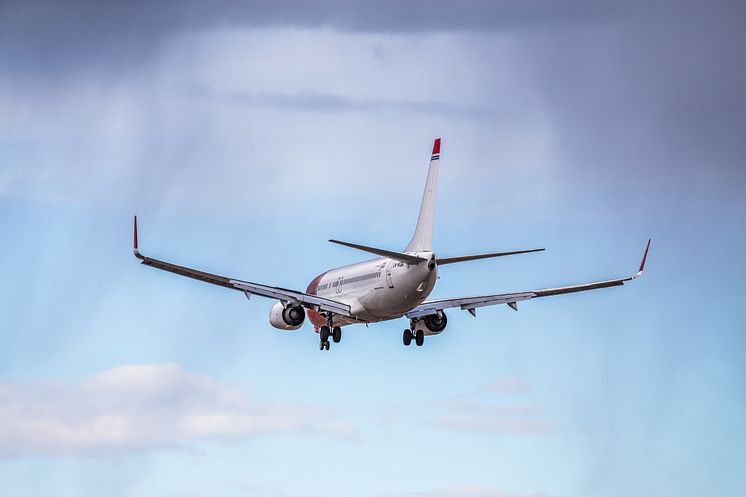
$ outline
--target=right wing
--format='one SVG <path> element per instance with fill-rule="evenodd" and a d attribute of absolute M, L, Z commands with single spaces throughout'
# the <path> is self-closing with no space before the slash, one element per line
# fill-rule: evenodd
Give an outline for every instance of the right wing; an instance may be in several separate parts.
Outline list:
<path fill-rule="evenodd" d="M 297 291 L 264 285 L 213 274 L 155 259 L 141 255 L 138 248 L 137 219 L 135 215 L 134 224 L 134 255 L 145 265 L 212 284 L 243 292 L 248 296 L 257 295 L 276 299 L 284 302 L 288 302 L 318 311 L 329 312 L 350 317 L 350 306 L 341 302 Z"/>
<path fill-rule="evenodd" d="M 650 244 L 649 239 L 638 271 L 634 276 L 569 286 L 523 292 L 490 295 L 426 301 L 405 314 L 409 318 L 417 318 L 429 315 L 435 314 L 444 309 L 458 307 L 476 316 L 476 308 L 493 305 L 506 304 L 517 311 L 517 302 L 530 299 L 583 291 L 622 285 L 626 282 L 635 279 L 641 275 L 643 271 Z"/>

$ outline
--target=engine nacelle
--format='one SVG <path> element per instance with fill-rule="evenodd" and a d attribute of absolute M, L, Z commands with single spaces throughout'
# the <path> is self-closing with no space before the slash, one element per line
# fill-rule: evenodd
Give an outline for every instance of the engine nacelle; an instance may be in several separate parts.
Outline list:
<path fill-rule="evenodd" d="M 441 311 L 437 314 L 425 316 L 422 318 L 418 319 L 413 330 L 411 331 L 415 332 L 421 330 L 425 336 L 430 336 L 437 335 L 443 332 L 447 324 L 447 316 Z"/>
<path fill-rule="evenodd" d="M 305 319 L 305 311 L 302 306 L 284 305 L 280 302 L 277 302 L 271 309 L 269 319 L 271 325 L 277 329 L 286 330 L 298 330 L 302 325 Z"/>
<path fill-rule="evenodd" d="M 447 322 L 447 318 L 444 312 L 440 311 L 439 313 L 425 316 L 423 318 L 424 323 L 428 330 L 434 334 L 440 333 L 446 328 Z"/>

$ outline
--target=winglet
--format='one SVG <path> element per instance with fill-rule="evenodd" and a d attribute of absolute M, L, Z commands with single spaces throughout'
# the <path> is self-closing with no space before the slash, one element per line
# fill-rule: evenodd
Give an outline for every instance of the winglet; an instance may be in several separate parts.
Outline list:
<path fill-rule="evenodd" d="M 431 160 L 438 160 L 440 155 L 440 152 L 441 138 L 439 137 L 435 139 L 431 156 Z"/>
<path fill-rule="evenodd" d="M 134 255 L 138 258 L 143 259 L 144 257 L 139 253 L 138 246 L 138 242 L 137 221 L 137 217 L 135 214 L 134 219 L 134 238 L 133 249 Z"/>
<path fill-rule="evenodd" d="M 636 277 L 640 276 L 643 272 L 651 241 L 649 238 L 642 260 L 637 274 Z"/>

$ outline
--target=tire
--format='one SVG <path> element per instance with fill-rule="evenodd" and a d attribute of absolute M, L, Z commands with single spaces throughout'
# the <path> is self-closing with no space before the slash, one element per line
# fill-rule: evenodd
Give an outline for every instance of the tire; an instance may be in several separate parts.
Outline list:
<path fill-rule="evenodd" d="M 322 326 L 320 329 L 320 334 L 319 332 L 321 342 L 326 342 L 329 340 L 330 330 L 328 326 Z"/>
<path fill-rule="evenodd" d="M 341 327 L 337 326 L 335 326 L 332 331 L 332 336 L 334 343 L 339 343 L 341 340 L 342 336 L 342 332 Z"/>
<path fill-rule="evenodd" d="M 424 332 L 421 330 L 416 331 L 415 340 L 417 346 L 422 346 L 424 343 Z"/>
<path fill-rule="evenodd" d="M 328 352 L 330 349 L 330 343 L 331 342 L 327 341 L 325 343 L 325 348 Z"/>
<path fill-rule="evenodd" d="M 413 338 L 412 332 L 408 329 L 405 329 L 403 333 L 403 343 L 406 347 L 410 345 Z"/>

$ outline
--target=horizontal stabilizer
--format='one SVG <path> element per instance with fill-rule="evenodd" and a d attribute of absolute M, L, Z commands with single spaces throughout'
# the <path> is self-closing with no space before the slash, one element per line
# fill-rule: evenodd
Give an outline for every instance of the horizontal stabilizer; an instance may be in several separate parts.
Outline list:
<path fill-rule="evenodd" d="M 371 247 L 345 242 L 331 239 L 330 242 L 374 254 L 379 256 L 393 259 L 410 264 L 418 264 L 422 262 L 428 261 L 428 259 L 422 258 L 408 254 Z"/>
<path fill-rule="evenodd" d="M 437 259 L 437 264 L 442 265 L 488 258 L 489 258 L 536 252 L 546 250 L 543 248 L 539 248 L 533 249 L 515 251 L 503 252 L 490 253 L 473 255 L 447 258 L 441 258 Z"/>

